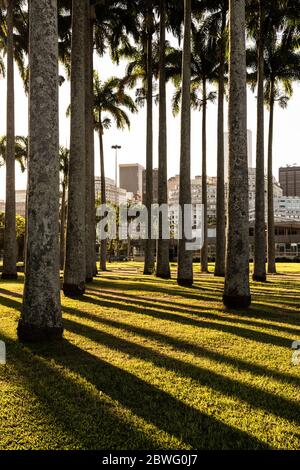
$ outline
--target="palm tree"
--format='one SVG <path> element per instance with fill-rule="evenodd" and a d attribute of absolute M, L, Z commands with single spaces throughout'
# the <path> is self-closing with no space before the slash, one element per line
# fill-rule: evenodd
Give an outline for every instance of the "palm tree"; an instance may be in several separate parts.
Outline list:
<path fill-rule="evenodd" d="M 248 187 L 244 185 L 248 178 L 247 147 L 247 109 L 246 86 L 246 61 L 245 38 L 245 0 L 230 0 L 229 15 L 230 43 L 229 42 L 230 57 L 229 80 L 229 183 L 227 243 L 225 283 L 223 301 L 227 308 L 247 308 L 251 302 L 249 283 L 249 224 Z"/>
<path fill-rule="evenodd" d="M 264 0 L 259 0 L 259 18 L 258 41 L 258 59 L 257 82 L 257 138 L 256 161 L 256 187 L 255 210 L 255 233 L 254 265 L 253 280 L 261 282 L 266 282 L 266 276 L 265 251 L 266 244 L 265 239 L 265 192 L 264 159 L 264 61 L 265 39 L 265 22 L 266 12 Z"/>
<path fill-rule="evenodd" d="M 276 273 L 275 252 L 275 233 L 274 210 L 273 179 L 273 140 L 274 110 L 275 104 L 277 101 L 281 108 L 286 108 L 289 99 L 292 95 L 293 91 L 292 86 L 292 81 L 296 79 L 300 80 L 300 55 L 292 50 L 283 43 L 273 47 L 267 48 L 268 53 L 267 58 L 268 67 L 265 74 L 267 80 L 265 94 L 266 100 L 269 110 L 269 128 L 268 151 L 268 212 L 267 249 L 268 273 Z M 283 91 L 280 86 L 281 82 L 283 86 Z"/>
<path fill-rule="evenodd" d="M 192 51 L 192 87 L 201 85 L 202 89 L 202 98 L 194 102 L 195 107 L 201 106 L 202 110 L 202 205 L 204 209 L 203 219 L 204 225 L 203 235 L 204 233 L 203 245 L 201 251 L 201 272 L 208 272 L 208 226 L 207 203 L 207 128 L 207 106 L 209 101 L 215 101 L 215 93 L 207 91 L 207 85 L 208 81 L 217 81 L 219 77 L 218 68 L 218 58 L 216 54 L 217 48 L 214 40 L 207 38 L 206 31 L 201 28 L 193 32 Z"/>
<path fill-rule="evenodd" d="M 281 108 L 286 108 L 289 100 L 293 92 L 292 81 L 300 79 L 300 54 L 294 51 L 292 42 L 288 40 L 285 33 L 279 35 L 274 31 L 273 36 L 269 36 L 265 46 L 264 61 L 264 77 L 265 79 L 264 92 L 265 103 L 269 110 L 269 127 L 268 150 L 268 174 L 267 178 L 268 184 L 268 199 L 267 240 L 267 247 L 268 273 L 276 273 L 275 252 L 275 235 L 274 212 L 273 179 L 273 137 L 274 115 L 275 104 L 278 103 Z M 252 72 L 247 76 L 253 90 L 255 88 L 257 75 L 256 48 L 248 49 L 248 65 L 252 68 Z"/>
<path fill-rule="evenodd" d="M 18 327 L 18 336 L 21 341 L 36 341 L 61 339 L 63 331 L 60 298 L 59 257 L 59 163 L 58 152 L 59 140 L 58 117 L 58 57 L 57 4 L 48 0 L 31 0 L 30 7 L 30 49 L 29 53 L 30 83 L 29 114 L 30 114 L 29 149 L 30 164 L 28 178 L 28 233 L 23 304 L 23 308 Z"/>
<path fill-rule="evenodd" d="M 101 204 L 107 204 L 106 194 L 104 152 L 104 148 L 103 137 L 105 129 L 110 129 L 113 119 L 118 129 L 130 128 L 130 121 L 125 109 L 133 113 L 137 112 L 137 108 L 131 97 L 125 93 L 123 80 L 116 77 L 110 77 L 107 81 L 102 82 L 97 72 L 94 72 L 94 126 L 99 135 L 100 157 L 101 181 Z M 101 248 L 100 267 L 102 271 L 106 271 L 106 240 L 101 240 Z"/>
<path fill-rule="evenodd" d="M 184 36 L 183 47 L 182 70 L 182 93 L 181 116 L 181 138 L 180 161 L 180 179 L 179 204 L 182 212 L 182 216 L 180 222 L 180 236 L 178 242 L 178 265 L 177 280 L 178 284 L 182 286 L 191 287 L 193 283 L 193 255 L 192 251 L 187 250 L 187 235 L 184 230 L 185 224 L 185 217 L 190 218 L 185 212 L 185 205 L 191 205 L 191 179 L 190 175 L 191 153 L 191 112 L 190 108 L 191 92 L 190 88 L 191 76 L 191 0 L 184 0 Z M 186 222 L 191 223 L 191 219 Z"/>
<path fill-rule="evenodd" d="M 60 224 L 60 265 L 61 271 L 64 267 L 65 251 L 65 234 L 66 212 L 66 195 L 68 184 L 69 160 L 70 154 L 70 150 L 60 145 L 59 152 L 60 170 L 61 178 L 62 194 L 61 201 Z"/>
<path fill-rule="evenodd" d="M 225 254 L 226 240 L 225 193 L 224 170 L 224 107 L 225 85 L 226 61 L 227 25 L 228 0 L 207 0 L 206 7 L 209 13 L 204 22 L 204 26 L 207 30 L 207 34 L 215 38 L 217 49 L 217 59 L 219 63 L 218 92 L 218 120 L 217 143 L 217 199 L 216 222 L 216 247 L 215 276 L 225 276 Z"/>
<path fill-rule="evenodd" d="M 14 0 L 8 0 L 7 2 L 7 128 L 6 151 L 6 193 L 5 216 L 4 241 L 4 251 L 2 279 L 13 279 L 17 278 L 17 269 L 16 265 L 17 257 L 16 222 L 15 182 L 15 144 L 14 89 L 14 36 L 13 32 L 14 28 Z"/>
<path fill-rule="evenodd" d="M 155 246 L 151 231 L 151 211 L 153 200 L 153 49 L 154 19 L 152 1 L 149 1 L 150 5 L 146 8 L 145 13 L 146 46 L 146 91 L 147 113 L 147 122 L 146 126 L 147 130 L 146 145 L 146 189 L 145 204 L 148 215 L 148 235 L 145 244 L 145 252 L 144 275 L 149 275 L 153 274 L 155 266 Z"/>
<path fill-rule="evenodd" d="M 71 126 L 70 149 L 69 176 L 68 208 L 67 223 L 66 248 L 63 291 L 66 296 L 79 297 L 83 295 L 85 291 L 86 269 L 85 213 L 86 209 L 85 199 L 86 189 L 86 166 L 85 117 L 85 53 L 86 3 L 79 0 L 73 0 L 72 9 L 72 40 L 71 63 Z"/>
<path fill-rule="evenodd" d="M 286 2 L 269 0 L 251 0 L 248 5 L 248 29 L 252 37 L 256 39 L 257 47 L 257 138 L 256 161 L 256 193 L 255 204 L 254 259 L 254 265 L 253 280 L 261 282 L 266 282 L 266 264 L 265 260 L 266 256 L 265 217 L 265 190 L 264 145 L 264 82 L 265 78 L 264 73 L 264 57 L 267 43 L 270 37 L 272 38 L 274 31 L 281 29 L 285 21 L 285 14 Z"/>
<path fill-rule="evenodd" d="M 208 272 L 208 227 L 207 204 L 207 109 L 208 102 L 214 102 L 216 97 L 216 92 L 209 92 L 207 88 L 208 82 L 216 82 L 219 78 L 219 60 L 216 53 L 217 49 L 214 38 L 208 37 L 206 27 L 201 27 L 197 29 L 194 27 L 192 38 L 191 80 L 191 104 L 193 108 L 202 110 L 202 205 L 204 210 L 203 217 L 203 231 L 204 237 L 201 252 L 201 268 L 202 272 Z M 173 97 L 173 111 L 175 115 L 179 111 L 179 107 L 181 95 L 181 85 L 179 78 L 174 69 L 173 78 L 177 89 Z M 178 57 L 181 51 L 177 51 Z"/>
<path fill-rule="evenodd" d="M 158 203 L 160 206 L 168 203 L 168 192 L 167 169 L 167 126 L 166 103 L 166 27 L 166 0 L 160 0 L 160 54 L 159 77 L 159 163 L 158 186 Z M 157 248 L 157 258 L 156 273 L 157 277 L 168 279 L 170 278 L 169 251 L 169 240 L 163 239 L 162 217 L 160 217 L 159 224 L 159 236 Z"/>
<path fill-rule="evenodd" d="M 92 281 L 95 274 L 95 267 L 96 263 L 95 254 L 95 231 L 96 227 L 95 222 L 95 202 L 94 181 L 94 137 L 93 114 L 93 48 L 94 44 L 93 31 L 92 9 L 90 4 L 90 0 L 86 0 L 86 26 L 85 49 L 85 122 L 86 144 L 86 220 L 85 224 L 86 254 L 86 282 Z"/>
<path fill-rule="evenodd" d="M 19 164 L 23 174 L 27 168 L 28 156 L 28 137 L 22 136 L 15 136 L 15 159 Z M 5 163 L 7 151 L 6 148 L 6 142 L 7 140 L 5 135 L 0 138 L 0 167 Z M 23 258 L 25 263 L 26 254 L 27 232 L 27 195 L 26 193 L 25 214 L 26 214 L 25 219 L 25 224 L 24 247 L 24 254 Z"/>

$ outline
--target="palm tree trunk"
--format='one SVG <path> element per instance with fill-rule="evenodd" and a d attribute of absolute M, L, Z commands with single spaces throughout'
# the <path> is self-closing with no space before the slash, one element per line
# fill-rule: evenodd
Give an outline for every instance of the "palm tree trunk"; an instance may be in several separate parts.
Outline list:
<path fill-rule="evenodd" d="M 18 336 L 21 341 L 36 341 L 60 339 L 63 332 L 60 297 L 59 260 L 59 137 L 58 114 L 58 41 L 57 18 L 57 2 L 46 0 L 31 0 L 29 14 L 29 64 L 30 70 L 29 117 L 29 136 L 28 199 L 28 230 L 27 253 L 22 315 L 18 327 Z"/>
<path fill-rule="evenodd" d="M 203 79 L 203 107 L 202 111 L 203 115 L 202 120 L 202 195 L 203 217 L 203 243 L 201 251 L 201 272 L 208 273 L 208 225 L 207 202 L 207 146 L 206 137 L 207 115 L 207 94 L 206 79 Z"/>
<path fill-rule="evenodd" d="M 225 194 L 224 171 L 224 103 L 225 87 L 224 83 L 225 67 L 225 52 L 224 35 L 226 24 L 226 10 L 223 11 L 222 28 L 222 38 L 220 42 L 220 64 L 218 88 L 218 134 L 217 141 L 218 139 L 217 160 L 217 200 L 216 223 L 216 247 L 215 276 L 225 276 L 225 261 L 226 239 L 226 228 L 225 205 Z"/>
<path fill-rule="evenodd" d="M 191 176 L 190 172 L 191 160 L 191 121 L 190 98 L 191 64 L 191 0 L 185 0 L 184 7 L 184 35 L 183 52 L 182 75 L 182 95 L 181 118 L 181 139 L 180 162 L 180 180 L 179 203 L 182 213 L 179 230 L 180 234 L 178 242 L 178 266 L 177 281 L 179 285 L 190 287 L 193 283 L 193 252 L 188 250 L 186 245 L 187 239 L 184 229 L 185 225 L 185 218 L 188 218 L 187 223 L 191 225 L 191 214 L 185 214 L 185 205 L 191 205 Z"/>
<path fill-rule="evenodd" d="M 107 203 L 106 194 L 105 167 L 104 160 L 103 132 L 103 131 L 99 130 L 100 157 L 101 182 L 101 204 L 104 205 Z M 107 240 L 105 239 L 100 241 L 100 270 L 102 271 L 106 271 L 107 269 L 106 260 L 107 262 Z M 99 123 L 101 123 L 101 118 L 99 115 Z"/>
<path fill-rule="evenodd" d="M 225 283 L 223 302 L 227 308 L 247 308 L 251 302 L 249 283 L 249 224 L 248 185 L 244 185 L 248 180 L 247 143 L 247 112 L 246 79 L 245 20 L 245 0 L 230 0 L 230 46 L 229 97 L 229 186 L 228 209 L 228 218 Z"/>
<path fill-rule="evenodd" d="M 127 255 L 128 261 L 130 261 L 131 255 L 131 240 L 129 235 L 128 234 L 127 241 Z"/>
<path fill-rule="evenodd" d="M 265 245 L 265 192 L 264 159 L 264 33 L 265 11 L 262 0 L 260 2 L 260 17 L 258 53 L 258 86 L 257 109 L 257 143 L 256 166 L 256 189 L 255 212 L 255 232 L 254 267 L 253 280 L 261 282 L 266 282 L 266 267 L 265 258 L 266 254 Z"/>
<path fill-rule="evenodd" d="M 71 64 L 71 126 L 70 149 L 69 176 L 68 210 L 65 269 L 63 290 L 66 296 L 77 297 L 82 296 L 85 291 L 86 269 L 85 215 L 86 206 L 85 202 L 86 186 L 86 177 L 85 112 L 85 56 L 84 51 L 86 22 L 85 17 L 86 10 L 85 5 L 81 0 L 73 0 L 72 15 L 72 41 Z"/>
<path fill-rule="evenodd" d="M 24 269 L 24 274 L 26 270 L 26 259 L 27 245 L 27 241 L 28 223 L 28 181 L 28 176 L 27 178 L 26 190 L 25 209 L 25 225 L 24 244 L 23 258 L 24 262 L 23 261 Z"/>
<path fill-rule="evenodd" d="M 151 6 L 147 16 L 148 16 L 147 21 L 147 131 L 146 154 L 146 189 L 145 204 L 148 214 L 148 231 L 147 238 L 145 242 L 145 252 L 144 275 L 153 275 L 155 262 L 154 258 L 155 246 L 155 241 L 150 237 L 152 236 L 151 229 L 151 211 L 153 200 L 153 86 L 152 82 L 153 78 L 153 69 L 152 71 L 153 63 L 152 51 L 153 27 L 153 14 Z"/>
<path fill-rule="evenodd" d="M 86 26 L 85 33 L 86 31 L 85 44 L 85 117 L 86 151 L 86 187 L 85 202 L 86 206 L 85 217 L 85 232 L 86 254 L 86 282 L 90 282 L 93 280 L 94 270 L 93 244 L 92 235 L 92 188 L 93 184 L 92 179 L 92 149 L 91 134 L 93 135 L 94 128 L 93 123 L 93 95 L 91 95 L 92 88 L 91 85 L 91 80 L 93 79 L 90 58 L 90 35 L 91 21 L 90 0 L 85 0 L 86 4 Z"/>
<path fill-rule="evenodd" d="M 62 271 L 64 266 L 65 250 L 65 229 L 66 209 L 66 183 L 67 182 L 63 181 L 62 186 L 62 196 L 61 205 L 60 236 L 60 268 Z"/>
<path fill-rule="evenodd" d="M 95 160 L 94 137 L 94 123 L 93 108 L 91 111 L 92 129 L 90 134 L 91 146 L 91 243 L 93 270 L 93 275 L 96 276 L 97 274 L 96 245 L 96 206 L 95 202 L 96 198 L 95 193 Z M 89 64 L 90 68 L 90 93 L 91 99 L 93 102 L 93 82 L 94 60 L 93 53 L 94 55 L 94 21 L 95 13 L 94 8 L 95 7 L 91 6 L 91 13 L 89 35 L 89 46 L 90 60 Z"/>
<path fill-rule="evenodd" d="M 274 83 L 273 80 L 271 84 L 270 95 L 270 105 L 269 128 L 268 157 L 268 228 L 267 232 L 268 236 L 268 273 L 276 273 L 275 252 L 275 234 L 274 211 L 274 206 L 273 183 L 273 135 L 274 113 Z"/>
<path fill-rule="evenodd" d="M 168 205 L 168 192 L 167 169 L 167 123 L 166 100 L 166 75 L 165 71 L 166 61 L 165 52 L 166 28 L 166 5 L 165 0 L 160 0 L 160 54 L 159 77 L 159 163 L 158 186 L 158 205 Z M 157 277 L 161 278 L 170 279 L 169 251 L 169 240 L 163 239 L 163 226 L 162 228 L 163 219 L 160 213 L 159 226 L 159 236 L 157 248 L 157 262 L 156 273 Z"/>
<path fill-rule="evenodd" d="M 17 279 L 17 266 L 16 268 L 17 256 L 16 225 L 15 179 L 15 127 L 14 104 L 14 41 L 13 37 L 14 17 L 14 0 L 9 0 L 7 8 L 7 125 L 6 160 L 6 193 L 5 216 L 4 243 L 4 253 L 2 279 Z"/>

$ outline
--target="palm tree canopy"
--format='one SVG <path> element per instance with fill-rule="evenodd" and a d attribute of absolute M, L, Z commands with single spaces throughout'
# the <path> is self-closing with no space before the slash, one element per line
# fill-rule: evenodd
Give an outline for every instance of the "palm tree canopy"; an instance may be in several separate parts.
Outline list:
<path fill-rule="evenodd" d="M 110 127 L 113 119 L 118 129 L 123 129 L 126 127 L 130 128 L 130 120 L 126 111 L 133 113 L 137 113 L 137 108 L 135 103 L 131 96 L 126 93 L 124 89 L 124 84 L 123 80 L 117 77 L 112 77 L 107 80 L 108 81 L 102 82 L 97 72 L 94 72 L 94 117 L 95 129 L 102 131 Z"/>
<path fill-rule="evenodd" d="M 292 96 L 293 92 L 292 82 L 300 79 L 300 51 L 294 50 L 292 41 L 286 42 L 286 36 L 284 32 L 280 34 L 274 32 L 272 38 L 270 35 L 266 43 L 264 58 L 265 63 L 264 67 L 265 85 L 265 100 L 269 105 L 271 84 L 273 85 L 274 93 L 273 99 L 279 103 L 282 107 L 286 107 L 288 99 Z M 247 50 L 247 65 L 250 70 L 248 74 L 248 81 L 253 91 L 257 83 L 257 49 L 255 46 Z"/>
<path fill-rule="evenodd" d="M 28 24 L 28 12 L 26 7 L 27 3 L 25 0 L 14 0 L 14 59 L 18 67 L 22 79 L 24 83 L 25 90 L 27 90 L 28 80 L 28 68 L 26 58 L 28 54 L 28 37 L 29 33 Z M 7 34 L 6 11 L 5 1 L 2 0 L 0 4 L 0 48 L 2 55 L 6 55 L 7 41 Z M 5 73 L 5 68 L 2 57 L 0 60 L 0 73 L 3 77 Z"/>
<path fill-rule="evenodd" d="M 15 156 L 16 160 L 20 165 L 21 170 L 23 173 L 26 169 L 27 160 L 28 156 L 28 137 L 22 136 L 16 136 L 15 139 Z M 0 167 L 4 165 L 5 164 L 6 156 L 6 143 L 7 141 L 6 136 L 1 136 L 0 139 Z"/>

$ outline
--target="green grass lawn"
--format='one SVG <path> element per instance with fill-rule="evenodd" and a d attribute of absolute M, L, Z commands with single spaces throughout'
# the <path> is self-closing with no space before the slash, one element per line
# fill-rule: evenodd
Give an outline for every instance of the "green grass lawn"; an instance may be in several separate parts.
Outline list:
<path fill-rule="evenodd" d="M 224 280 L 200 274 L 196 265 L 195 287 L 191 289 L 179 288 L 174 280 L 164 281 L 142 276 L 142 265 L 135 263 L 109 264 L 110 271 L 102 274 L 89 286 L 83 299 L 79 301 L 62 298 L 65 330 L 63 342 L 44 345 L 21 346 L 16 340 L 16 330 L 22 299 L 22 282 L 0 282 L 0 338 L 7 343 L 7 366 L 0 366 L 0 449 L 246 449 L 300 449 L 300 367 L 291 365 L 291 342 L 300 338 L 300 264 L 279 264 L 280 275 L 270 276 L 268 283 L 252 285 L 253 301 L 251 309 L 237 312 L 224 309 L 221 302 Z"/>

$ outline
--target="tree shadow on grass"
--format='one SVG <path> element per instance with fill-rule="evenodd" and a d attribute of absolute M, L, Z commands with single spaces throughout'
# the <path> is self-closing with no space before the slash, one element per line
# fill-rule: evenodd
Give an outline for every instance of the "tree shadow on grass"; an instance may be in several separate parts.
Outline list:
<path fill-rule="evenodd" d="M 200 293 L 197 296 L 196 292 L 202 290 L 195 286 L 192 288 L 174 287 L 174 283 L 170 283 L 170 281 L 164 281 L 165 286 L 159 286 L 154 282 L 158 282 L 156 278 L 151 278 L 151 280 L 147 282 L 143 280 L 144 281 L 137 281 L 136 279 L 130 280 L 123 278 L 119 278 L 114 277 L 110 278 L 107 278 L 107 280 L 102 280 L 96 279 L 93 284 L 97 286 L 101 291 L 101 288 L 111 287 L 113 282 L 114 287 L 118 289 L 126 289 L 127 292 L 132 290 L 137 291 L 154 292 L 183 297 L 183 298 L 188 297 L 189 299 L 202 300 L 213 301 L 217 301 L 221 298 L 218 294 L 214 296 L 204 295 Z M 122 279 L 125 282 L 118 282 Z M 170 291 L 170 287 L 172 287 L 171 293 Z"/>
<path fill-rule="evenodd" d="M 257 311 L 251 308 L 248 312 L 248 316 L 244 311 L 230 311 L 230 316 L 227 315 L 228 311 L 223 311 L 223 315 L 216 313 L 216 308 L 210 308 L 206 305 L 203 311 L 203 306 L 189 305 L 167 301 L 163 298 L 149 299 L 141 296 L 106 290 L 100 291 L 89 288 L 86 292 L 87 295 L 91 295 L 100 299 L 112 301 L 122 301 L 139 305 L 142 309 L 145 307 L 155 307 L 159 310 L 193 315 L 212 320 L 220 320 L 229 323 L 240 323 L 245 325 L 271 329 L 273 330 L 286 332 L 294 335 L 297 331 L 291 327 L 264 323 L 260 324 L 256 321 L 241 317 L 253 316 L 263 320 L 269 319 L 274 321 L 274 315 L 266 316 L 265 312 L 260 311 L 260 315 L 256 315 Z M 278 318 L 278 323 L 281 323 Z M 283 319 L 282 323 L 285 323 Z"/>
<path fill-rule="evenodd" d="M 85 295 L 80 301 L 84 303 L 88 303 L 108 308 L 145 315 L 158 319 L 170 321 L 200 328 L 220 331 L 231 334 L 262 343 L 285 347 L 290 347 L 290 340 L 284 337 L 274 335 L 260 331 L 245 328 L 235 325 L 230 325 L 214 321 L 203 321 L 199 318 L 193 318 L 177 313 L 176 314 L 163 311 L 163 312 L 149 308 L 119 303 L 112 299 L 112 301 L 104 300 L 97 300 L 92 297 Z M 172 310 L 176 311 L 176 307 Z"/>
<path fill-rule="evenodd" d="M 193 312 L 191 313 L 199 318 L 195 319 L 185 316 L 183 311 L 173 306 L 172 312 L 168 312 L 168 306 L 166 309 L 158 305 L 158 311 L 153 310 L 153 306 L 145 302 L 138 301 L 137 305 L 133 305 L 123 304 L 116 301 L 115 297 L 106 296 L 105 300 L 101 295 L 97 295 L 93 291 L 93 296 L 99 297 L 99 301 L 87 295 L 82 298 L 82 302 L 94 304 L 108 308 L 115 308 L 119 310 L 142 314 L 164 320 L 177 322 L 192 326 L 218 330 L 264 343 L 286 347 L 290 347 L 290 340 L 286 338 L 255 330 L 245 328 L 235 325 L 235 323 L 241 323 L 251 326 L 269 328 L 273 330 L 285 332 L 292 334 L 296 337 L 300 332 L 295 329 L 270 325 L 262 325 L 238 318 L 236 320 L 228 317 L 219 315 L 215 313 L 211 314 L 204 312 L 197 313 Z M 22 304 L 6 297 L 0 296 L 0 304 L 20 310 Z M 5 289 L 1 289 L 1 293 L 22 299 L 22 295 Z M 257 310 L 257 318 L 266 318 L 262 314 L 261 310 Z M 201 317 L 214 321 L 201 321 Z M 219 320 L 223 323 L 218 323 L 215 319 Z M 223 322 L 232 323 L 228 325 Z M 233 312 L 238 316 L 238 312 Z M 240 316 L 244 313 L 240 311 Z M 255 312 L 254 308 L 251 312 Z M 273 321 L 273 317 L 269 318 Z"/>
<path fill-rule="evenodd" d="M 69 359 L 75 366 L 77 359 L 83 367 L 85 358 L 80 354 L 81 350 L 71 346 L 66 340 L 44 346 L 24 347 L 1 334 L 1 338 L 6 342 L 8 350 L 8 363 L 17 373 L 23 386 L 38 399 L 43 409 L 43 417 L 47 420 L 48 415 L 67 435 L 65 442 L 61 442 L 61 431 L 56 442 L 51 441 L 54 449 L 71 448 L 90 450 L 103 449 L 155 449 L 158 445 L 155 438 L 121 416 L 116 413 L 114 406 L 110 406 L 101 399 L 100 390 L 96 392 L 81 383 L 76 382 L 76 377 L 68 377 L 49 360 L 64 357 L 66 364 Z M 40 349 L 41 353 L 48 347 L 48 362 L 38 355 Z M 40 410 L 36 417 L 32 415 L 33 429 L 35 418 L 39 423 L 41 419 Z M 95 366 L 95 361 L 87 361 L 86 366 Z M 8 372 L 5 379 L 10 380 Z M 78 372 L 74 366 L 74 372 Z"/>
<path fill-rule="evenodd" d="M 152 306 L 159 302 L 158 308 L 161 310 L 169 310 L 171 306 L 172 311 L 187 313 L 198 314 L 203 318 L 218 318 L 223 321 L 235 323 L 237 320 L 223 315 L 217 315 L 215 307 L 211 308 L 213 315 L 206 311 L 210 309 L 206 304 L 205 311 L 201 310 L 202 306 L 192 305 L 187 306 L 182 303 L 178 304 L 174 301 L 168 301 L 163 297 L 154 299 L 150 297 L 149 298 L 137 295 L 135 293 L 129 294 L 124 292 L 105 289 L 104 290 L 94 289 L 89 286 L 86 294 L 91 294 L 101 299 L 105 296 L 108 300 L 111 293 L 110 301 L 117 297 L 124 298 L 129 301 L 131 300 L 136 304 L 138 303 L 142 309 L 150 304 Z M 266 303 L 262 304 L 253 301 L 251 307 L 246 310 L 224 310 L 221 303 L 220 309 L 231 314 L 229 315 L 239 317 L 238 322 L 246 324 L 250 326 L 259 326 L 256 322 L 252 322 L 246 318 L 257 318 L 261 320 L 269 320 L 275 323 L 287 324 L 294 326 L 300 325 L 300 313 L 297 311 L 291 311 L 283 312 L 282 307 L 277 307 Z M 291 328 L 266 324 L 264 327 L 275 329 L 279 331 L 285 331 L 292 334 L 298 334 L 298 331 Z M 13 297 L 22 299 L 23 295 L 7 289 L 0 288 L 0 293 Z M 201 300 L 205 301 L 210 299 L 201 297 Z M 126 291 L 130 290 L 126 285 Z M 6 297 L 2 297 L 5 301 Z"/>
<path fill-rule="evenodd" d="M 28 388 L 39 397 L 53 414 L 67 430 L 72 432 L 82 443 L 84 448 L 129 449 L 155 449 L 155 433 L 152 441 L 127 423 L 122 423 L 113 414 L 113 409 L 108 409 L 97 400 L 91 404 L 91 411 L 86 390 L 82 390 L 74 380 L 68 382 L 46 363 L 51 360 L 84 378 L 96 387 L 98 391 L 106 394 L 136 415 L 157 427 L 157 441 L 162 437 L 159 431 L 164 431 L 177 438 L 188 447 L 195 449 L 264 449 L 269 447 L 264 443 L 244 432 L 225 424 L 212 416 L 202 413 L 165 392 L 122 369 L 106 362 L 65 340 L 60 343 L 53 343 L 49 345 L 33 345 L 28 348 L 35 357 L 35 367 L 31 369 L 33 358 L 25 354 L 27 365 L 22 356 L 23 350 L 16 354 L 14 360 L 19 372 L 25 378 Z M 35 378 L 35 372 L 38 376 L 47 378 L 44 386 Z M 77 423 L 83 418 L 85 427 L 89 423 L 88 427 L 84 429 L 80 423 L 77 431 Z M 163 441 L 158 447 L 163 448 Z M 92 425 L 91 436 L 89 429 Z"/>
<path fill-rule="evenodd" d="M 66 368 L 79 374 L 98 389 L 103 391 L 118 401 L 137 415 L 161 429 L 179 438 L 194 448 L 251 448 L 267 447 L 261 442 L 244 433 L 222 423 L 213 417 L 203 414 L 166 393 L 143 381 L 132 374 L 101 360 L 72 344 L 65 341 L 62 343 L 48 346 L 32 346 L 31 350 L 48 360 L 52 359 Z M 74 333 L 87 338 L 98 343 L 150 362 L 159 367 L 170 369 L 183 376 L 191 378 L 202 384 L 229 396 L 234 396 L 247 402 L 255 407 L 267 410 L 275 415 L 299 423 L 299 406 L 289 400 L 281 398 L 213 372 L 209 370 L 157 353 L 153 350 L 102 332 L 88 326 L 79 324 L 70 320 L 65 320 L 66 327 Z M 15 300 L 4 298 L 6 305 L 10 307 L 20 309 L 21 304 Z M 52 392 L 55 397 L 56 381 L 52 380 Z M 35 393 L 39 396 L 39 384 L 34 384 Z M 55 403 L 51 407 L 59 405 Z"/>
<path fill-rule="evenodd" d="M 235 397 L 249 404 L 255 408 L 266 411 L 295 423 L 300 424 L 300 405 L 290 400 L 262 390 L 248 384 L 244 384 L 235 379 L 229 378 L 205 368 L 188 363 L 178 359 L 169 357 L 152 349 L 95 329 L 89 326 L 80 324 L 71 320 L 65 320 L 65 325 L 68 330 L 74 333 L 85 337 L 91 340 L 143 360 L 148 361 L 159 367 L 171 370 L 184 377 L 191 378 L 204 386 L 209 386 L 214 390 L 230 397 Z"/>
<path fill-rule="evenodd" d="M 233 366 L 239 370 L 246 371 L 258 376 L 266 377 L 288 383 L 300 387 L 300 377 L 284 373 L 245 361 L 236 357 L 225 355 L 220 353 L 192 343 L 180 340 L 176 338 L 162 333 L 119 321 L 116 321 L 110 318 L 100 316 L 86 312 L 81 311 L 68 307 L 64 307 L 64 311 L 83 319 L 90 320 L 101 325 L 105 325 L 142 336 L 169 346 L 183 352 L 192 353 L 195 357 L 206 358 L 229 365 Z"/>

